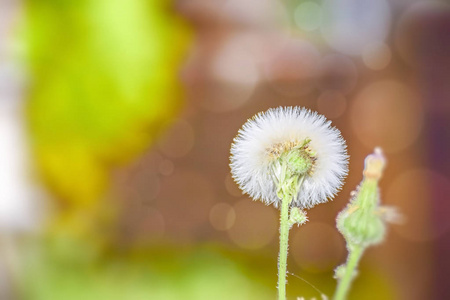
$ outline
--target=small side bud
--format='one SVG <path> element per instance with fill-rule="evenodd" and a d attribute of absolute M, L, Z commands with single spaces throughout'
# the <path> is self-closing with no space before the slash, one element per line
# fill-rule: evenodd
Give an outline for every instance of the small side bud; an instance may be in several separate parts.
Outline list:
<path fill-rule="evenodd" d="M 297 207 L 293 207 L 290 211 L 289 224 L 291 228 L 295 224 L 299 226 L 307 222 L 308 220 L 306 213 L 306 212 Z"/>
<path fill-rule="evenodd" d="M 345 264 L 338 266 L 335 270 L 334 276 L 333 277 L 338 280 L 341 280 L 345 275 L 347 270 L 347 265 Z M 358 276 L 358 271 L 353 269 L 351 277 L 352 279 Z"/>
<path fill-rule="evenodd" d="M 338 280 L 340 280 L 345 274 L 346 270 L 345 270 L 346 265 L 341 265 L 337 267 L 336 268 L 334 274 L 334 278 Z"/>

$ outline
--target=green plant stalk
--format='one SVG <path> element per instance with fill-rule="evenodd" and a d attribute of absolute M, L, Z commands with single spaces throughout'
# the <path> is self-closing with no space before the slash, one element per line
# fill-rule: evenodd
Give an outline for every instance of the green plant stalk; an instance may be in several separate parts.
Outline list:
<path fill-rule="evenodd" d="M 279 251 L 278 272 L 278 300 L 286 300 L 286 282 L 287 262 L 288 248 L 289 228 L 290 230 L 289 221 L 289 205 L 291 201 L 289 195 L 284 194 L 283 196 L 281 209 L 280 216 L 280 247 Z"/>
<path fill-rule="evenodd" d="M 280 223 L 280 245 L 278 265 L 278 300 L 286 300 L 286 281 L 287 265 L 288 247 L 289 231 L 292 225 L 298 221 L 294 220 L 291 224 L 290 215 L 290 204 L 298 194 L 307 173 L 311 168 L 312 163 L 310 162 L 311 158 L 307 158 L 296 150 L 283 155 L 280 161 L 281 172 L 276 178 L 275 182 L 277 186 L 277 195 L 281 200 Z M 306 215 L 303 215 L 303 222 L 298 224 L 300 225 L 307 221 Z M 310 140 L 305 140 L 304 145 L 308 144 Z"/>
<path fill-rule="evenodd" d="M 339 280 L 335 295 L 333 299 L 336 300 L 345 300 L 349 291 L 352 282 L 354 278 L 356 273 L 356 269 L 360 259 L 364 251 L 364 247 L 360 245 L 353 245 L 347 260 L 344 273 L 341 279 Z"/>

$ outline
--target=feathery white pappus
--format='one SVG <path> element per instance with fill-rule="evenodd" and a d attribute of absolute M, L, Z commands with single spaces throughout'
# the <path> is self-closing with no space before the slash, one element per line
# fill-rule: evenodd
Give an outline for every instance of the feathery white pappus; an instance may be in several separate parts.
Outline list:
<path fill-rule="evenodd" d="M 277 208 L 281 201 L 277 195 L 277 186 L 273 179 L 274 165 L 281 154 L 292 149 L 306 139 L 310 138 L 309 149 L 315 153 L 314 170 L 306 175 L 296 198 L 291 205 L 303 208 L 311 208 L 317 204 L 326 202 L 334 197 L 341 187 L 348 170 L 348 158 L 345 141 L 342 137 L 339 130 L 331 126 L 331 122 L 321 115 L 301 107 L 278 107 L 259 113 L 247 121 L 239 131 L 232 144 L 230 162 L 231 172 L 234 179 L 243 191 L 255 200 L 260 200 L 268 205 L 273 203 Z"/>

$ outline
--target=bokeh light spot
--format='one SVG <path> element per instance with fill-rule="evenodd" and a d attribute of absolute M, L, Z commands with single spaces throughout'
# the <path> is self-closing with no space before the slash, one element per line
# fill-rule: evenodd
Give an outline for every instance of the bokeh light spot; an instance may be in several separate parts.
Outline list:
<path fill-rule="evenodd" d="M 343 94 L 338 91 L 328 90 L 330 91 L 324 91 L 319 97 L 317 101 L 318 112 L 322 114 L 331 119 L 340 117 L 345 111 L 346 107 L 346 99 Z"/>
<path fill-rule="evenodd" d="M 315 80 L 317 79 L 319 68 L 319 52 L 313 45 L 306 41 L 299 39 L 291 39 L 280 52 L 271 59 L 265 66 L 264 71 L 266 77 L 270 85 L 274 90 L 282 95 L 290 97 L 302 96 L 308 94 L 315 86 Z"/>
<path fill-rule="evenodd" d="M 343 55 L 337 54 L 330 54 L 323 57 L 320 62 L 320 85 L 321 89 L 328 90 L 338 90 L 344 94 L 350 93 L 355 87 L 357 82 L 358 74 L 356 66 L 353 60 Z"/>
<path fill-rule="evenodd" d="M 209 216 L 210 221 L 213 227 L 218 230 L 222 231 L 230 229 L 234 223 L 236 218 L 236 214 L 232 206 L 226 203 L 218 203 L 211 208 Z"/>
<path fill-rule="evenodd" d="M 171 158 L 178 158 L 183 156 L 187 154 L 192 148 L 194 144 L 194 131 L 191 125 L 186 121 L 180 119 L 173 124 L 163 138 L 159 141 L 158 145 L 162 153 Z"/>
<path fill-rule="evenodd" d="M 214 112 L 227 112 L 238 108 L 246 103 L 250 98 L 259 80 L 258 61 L 262 57 L 259 55 L 254 55 L 254 48 L 258 41 L 251 38 L 247 35 L 237 35 L 237 36 L 227 39 L 223 45 L 216 54 L 210 66 L 211 70 L 212 84 L 208 91 L 211 95 L 204 95 L 205 100 L 200 104 L 204 109 Z"/>
<path fill-rule="evenodd" d="M 387 152 L 393 153 L 401 151 L 410 145 L 417 139 L 423 124 L 423 111 L 419 101 L 410 88 L 396 81 L 379 81 L 368 86 L 359 93 L 353 104 L 351 112 L 351 117 L 353 129 L 360 141 L 367 147 L 372 149 L 376 146 L 381 146 Z"/>
<path fill-rule="evenodd" d="M 259 249 L 269 244 L 274 238 L 277 231 L 277 227 L 278 219 L 276 211 L 273 207 L 266 206 L 259 202 L 254 202 L 248 199 L 243 199 L 234 205 L 234 209 L 236 214 L 236 219 L 234 225 L 228 230 L 228 234 L 231 240 L 240 247 L 247 249 Z"/>
<path fill-rule="evenodd" d="M 389 64 L 391 60 L 391 52 L 388 46 L 383 43 L 375 42 L 366 46 L 363 51 L 362 56 L 363 61 L 368 68 L 375 70 L 381 70 L 385 68 Z"/>
<path fill-rule="evenodd" d="M 213 74 L 218 80 L 251 86 L 255 84 L 259 76 L 256 64 L 257 60 L 250 49 L 244 45 L 253 43 L 257 41 L 249 41 L 247 35 L 238 35 L 228 39 L 220 50 L 216 57 L 215 61 L 212 67 Z"/>
<path fill-rule="evenodd" d="M 384 41 L 389 32 L 391 15 L 389 3 L 385 0 L 379 0 L 375 1 L 369 0 L 326 0 L 324 3 L 324 14 L 322 28 L 323 36 L 330 46 L 336 50 L 349 55 L 360 55 L 363 49 L 367 44 L 376 40 L 380 41 Z"/>
<path fill-rule="evenodd" d="M 248 0 L 244 1 L 238 0 L 228 0 L 223 2 L 223 7 L 221 7 L 221 11 L 224 17 L 233 23 L 249 26 L 274 27 L 283 27 L 287 21 L 287 12 L 282 2 L 270 0 Z"/>
<path fill-rule="evenodd" d="M 310 1 L 306 1 L 299 4 L 295 10 L 294 15 L 294 19 L 297 26 L 301 29 L 307 31 L 311 31 L 316 29 L 320 26 L 322 17 L 322 10 L 320 5 L 315 2 Z"/>
<path fill-rule="evenodd" d="M 208 218 L 215 196 L 214 189 L 209 179 L 201 173 L 186 169 L 177 168 L 171 176 L 164 177 L 161 181 L 161 191 L 158 197 L 155 201 L 155 205 L 161 212 L 165 218 L 166 230 L 167 235 L 182 241 L 188 241 L 193 239 L 195 234 L 200 231 L 200 228 L 208 223 Z"/>
<path fill-rule="evenodd" d="M 171 160 L 165 159 L 160 162 L 158 167 L 159 171 L 162 175 L 168 176 L 172 174 L 174 170 L 174 164 Z"/>

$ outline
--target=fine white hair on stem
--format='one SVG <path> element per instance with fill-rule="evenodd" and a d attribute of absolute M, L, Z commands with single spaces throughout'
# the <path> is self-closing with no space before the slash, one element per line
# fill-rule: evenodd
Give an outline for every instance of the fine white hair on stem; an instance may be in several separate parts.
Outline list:
<path fill-rule="evenodd" d="M 231 172 L 234 179 L 243 191 L 255 200 L 260 200 L 267 204 L 274 204 L 277 208 L 281 201 L 277 195 L 277 186 L 273 179 L 277 177 L 277 162 L 280 152 L 287 151 L 309 139 L 309 149 L 315 153 L 314 169 L 303 178 L 303 183 L 291 205 L 303 208 L 311 208 L 317 204 L 326 202 L 334 197 L 341 187 L 348 170 L 348 158 L 345 141 L 342 137 L 339 130 L 331 126 L 331 122 L 321 115 L 307 109 L 299 107 L 278 107 L 259 113 L 247 121 L 239 131 L 232 144 L 230 162 Z"/>

